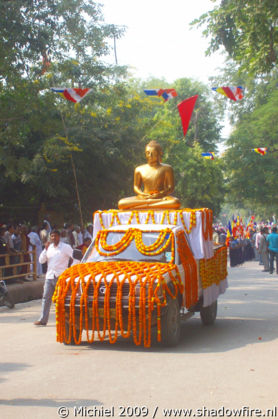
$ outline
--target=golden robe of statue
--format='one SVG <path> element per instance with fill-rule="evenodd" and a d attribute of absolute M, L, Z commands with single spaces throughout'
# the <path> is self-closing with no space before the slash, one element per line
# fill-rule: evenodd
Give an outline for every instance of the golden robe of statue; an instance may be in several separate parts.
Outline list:
<path fill-rule="evenodd" d="M 136 168 L 134 174 L 134 191 L 138 195 L 121 199 L 118 203 L 118 207 L 120 210 L 133 209 L 177 209 L 180 207 L 180 203 L 178 199 L 170 195 L 174 190 L 174 176 L 172 167 L 169 165 L 161 163 L 162 151 L 160 144 L 155 141 L 151 141 L 145 148 L 145 152 L 147 163 Z"/>

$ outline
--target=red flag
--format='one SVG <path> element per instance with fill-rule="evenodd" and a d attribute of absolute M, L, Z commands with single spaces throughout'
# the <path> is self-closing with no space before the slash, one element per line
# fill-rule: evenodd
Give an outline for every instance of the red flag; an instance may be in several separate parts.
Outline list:
<path fill-rule="evenodd" d="M 192 97 L 185 100 L 177 105 L 180 115 L 183 128 L 184 136 L 186 135 L 191 117 L 198 95 L 196 95 Z"/>

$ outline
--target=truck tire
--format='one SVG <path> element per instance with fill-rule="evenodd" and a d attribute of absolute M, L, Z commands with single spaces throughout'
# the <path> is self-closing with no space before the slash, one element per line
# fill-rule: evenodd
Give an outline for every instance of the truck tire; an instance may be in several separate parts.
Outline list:
<path fill-rule="evenodd" d="M 217 314 L 217 300 L 210 305 L 205 307 L 201 307 L 200 310 L 201 322 L 202 320 L 203 325 L 212 325 L 215 321 Z"/>
<path fill-rule="evenodd" d="M 180 308 L 179 304 L 178 299 L 173 299 L 169 298 L 167 308 L 165 315 L 161 319 L 161 342 L 163 346 L 175 346 L 179 343 L 180 339 L 181 330 L 180 315 Z"/>

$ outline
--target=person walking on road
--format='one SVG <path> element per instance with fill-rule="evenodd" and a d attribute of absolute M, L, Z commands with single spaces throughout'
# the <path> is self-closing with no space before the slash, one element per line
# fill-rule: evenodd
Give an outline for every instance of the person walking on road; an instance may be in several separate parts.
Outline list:
<path fill-rule="evenodd" d="M 269 270 L 269 258 L 268 245 L 267 241 L 268 229 L 267 227 L 263 227 L 261 231 L 262 235 L 259 245 L 259 252 L 264 265 L 264 269 L 263 272 L 268 272 Z"/>
<path fill-rule="evenodd" d="M 41 314 L 39 320 L 34 322 L 34 325 L 39 326 L 46 326 L 48 321 L 52 298 L 58 278 L 70 264 L 73 259 L 73 250 L 71 246 L 67 244 L 60 241 L 60 234 L 59 230 L 53 230 L 50 235 L 50 242 L 45 243 L 45 248 L 40 255 L 39 260 L 41 264 L 47 262 L 47 269 L 42 300 L 42 307 Z"/>
<path fill-rule="evenodd" d="M 271 234 L 268 235 L 267 239 L 269 252 L 270 262 L 270 268 L 269 273 L 272 274 L 273 274 L 274 264 L 274 257 L 276 260 L 276 272 L 278 275 L 278 240 L 277 227 L 273 227 L 272 230 Z"/>

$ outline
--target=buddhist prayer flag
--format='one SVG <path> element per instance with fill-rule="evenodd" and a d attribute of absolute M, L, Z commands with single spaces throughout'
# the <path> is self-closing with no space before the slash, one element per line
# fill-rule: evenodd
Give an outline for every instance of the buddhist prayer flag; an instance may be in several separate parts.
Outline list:
<path fill-rule="evenodd" d="M 176 90 L 174 89 L 147 89 L 143 91 L 150 96 L 156 96 L 163 97 L 164 101 L 168 101 L 167 100 L 178 96 Z"/>
<path fill-rule="evenodd" d="M 79 103 L 92 89 L 88 88 L 83 89 L 79 88 L 51 88 L 52 91 L 58 93 L 64 98 L 75 103 Z"/>
<path fill-rule="evenodd" d="M 232 234 L 232 228 L 231 221 L 229 220 L 228 224 L 227 228 L 228 226 L 228 230 L 229 232 L 231 236 Z"/>
<path fill-rule="evenodd" d="M 268 149 L 265 147 L 261 148 L 255 148 L 251 150 L 254 151 L 259 154 L 264 155 L 268 152 Z"/>
<path fill-rule="evenodd" d="M 203 152 L 202 155 L 205 159 L 209 159 L 213 160 L 215 157 L 215 153 L 213 152 Z"/>
<path fill-rule="evenodd" d="M 187 99 L 186 99 L 177 105 L 180 114 L 184 135 L 185 137 L 186 135 L 191 117 L 198 95 L 196 95 Z"/>
<path fill-rule="evenodd" d="M 242 99 L 243 97 L 243 91 L 244 91 L 243 87 L 239 86 L 224 86 L 220 87 L 214 87 L 211 89 L 225 96 L 234 101 L 237 101 Z"/>

